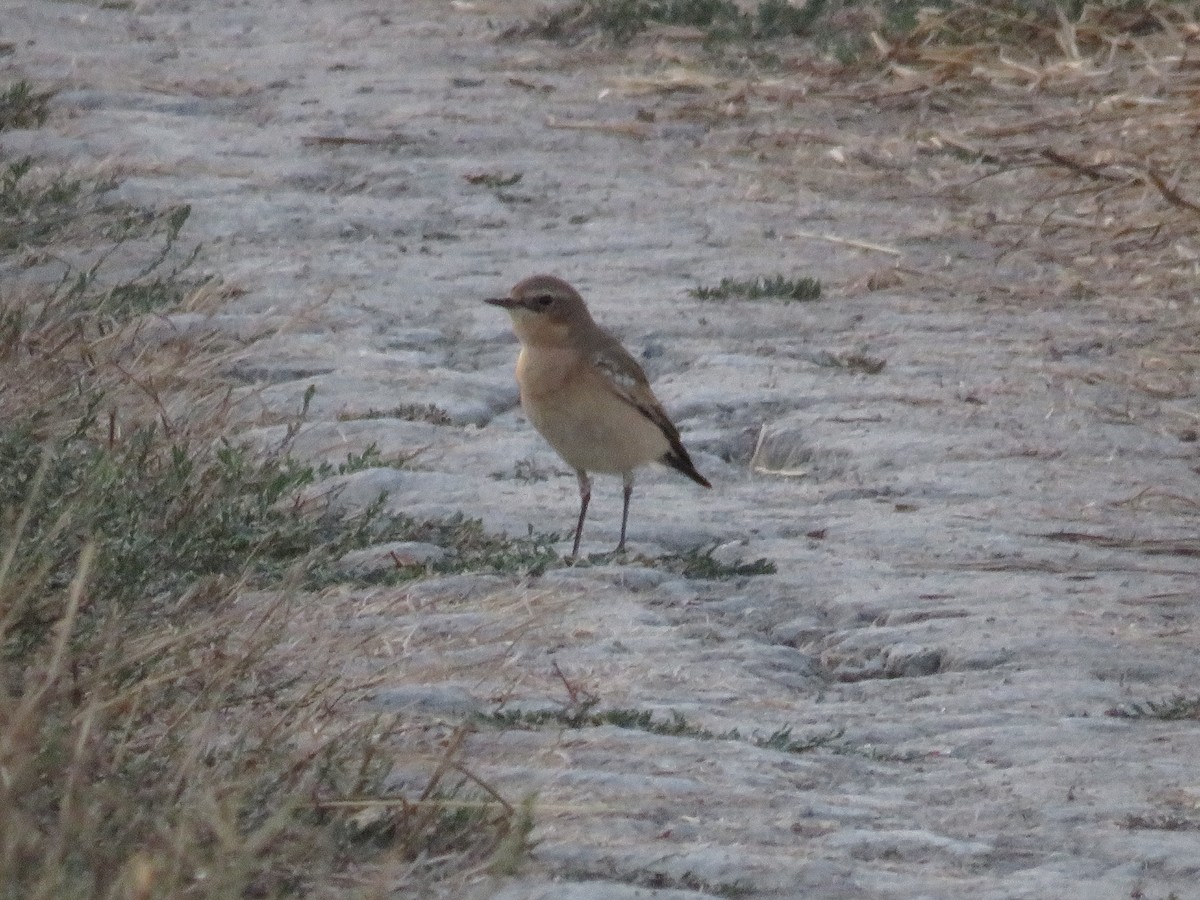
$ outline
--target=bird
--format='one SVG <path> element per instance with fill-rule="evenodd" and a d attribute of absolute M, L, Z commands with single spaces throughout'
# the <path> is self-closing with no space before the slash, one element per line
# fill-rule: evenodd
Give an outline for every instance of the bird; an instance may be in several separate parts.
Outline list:
<path fill-rule="evenodd" d="M 624 552 L 635 469 L 657 460 L 708 489 L 713 485 L 697 471 L 677 429 L 654 394 L 644 370 L 616 337 L 596 323 L 580 293 L 563 279 L 541 273 L 519 281 L 506 297 L 490 298 L 484 302 L 507 310 L 521 346 L 515 369 L 521 404 L 531 423 L 576 474 L 581 502 L 570 561 L 577 560 L 592 487 L 590 473 L 617 474 L 623 478 L 623 508 L 619 543 L 613 553 Z"/>

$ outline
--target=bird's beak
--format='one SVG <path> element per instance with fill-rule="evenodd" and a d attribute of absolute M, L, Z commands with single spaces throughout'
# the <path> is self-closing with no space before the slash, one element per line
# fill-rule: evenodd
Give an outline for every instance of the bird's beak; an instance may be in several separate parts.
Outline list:
<path fill-rule="evenodd" d="M 499 298 L 491 298 L 485 299 L 485 303 L 503 308 L 509 310 L 516 308 L 522 305 L 519 301 L 509 297 L 503 297 Z"/>

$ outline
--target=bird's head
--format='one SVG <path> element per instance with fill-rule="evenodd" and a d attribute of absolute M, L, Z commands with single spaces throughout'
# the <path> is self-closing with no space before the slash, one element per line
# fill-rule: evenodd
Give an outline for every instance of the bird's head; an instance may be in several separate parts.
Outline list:
<path fill-rule="evenodd" d="M 595 325 L 583 299 L 571 285 L 559 278 L 548 275 L 535 275 L 518 282 L 507 297 L 488 299 L 484 302 L 506 309 L 513 319 L 514 329 L 523 343 L 562 342 L 570 335 Z"/>

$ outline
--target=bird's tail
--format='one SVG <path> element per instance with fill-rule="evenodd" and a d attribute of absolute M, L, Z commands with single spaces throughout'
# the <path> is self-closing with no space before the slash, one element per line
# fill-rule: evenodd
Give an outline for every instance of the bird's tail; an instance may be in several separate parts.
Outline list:
<path fill-rule="evenodd" d="M 668 451 L 660 460 L 668 466 L 680 472 L 706 488 L 712 488 L 711 483 L 697 471 L 686 450 L 681 444 Z"/>

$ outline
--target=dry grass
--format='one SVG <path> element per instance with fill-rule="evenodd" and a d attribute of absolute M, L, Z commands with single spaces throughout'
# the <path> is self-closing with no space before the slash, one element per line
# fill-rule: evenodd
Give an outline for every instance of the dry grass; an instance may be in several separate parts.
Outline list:
<path fill-rule="evenodd" d="M 1186 5 L 1153 3 L 1126 14 L 1099 3 L 1084 6 L 1079 19 L 1026 25 L 1014 35 L 1020 41 L 955 44 L 933 43 L 932 36 L 956 29 L 963 38 L 963 8 L 928 19 L 904 44 L 880 45 L 888 63 L 888 83 L 861 89 L 881 105 L 943 102 L 955 108 L 968 98 L 972 107 L 955 128 L 931 128 L 924 138 L 927 148 L 956 156 L 976 169 L 977 175 L 941 189 L 988 198 L 976 226 L 990 231 L 1014 253 L 1021 251 L 1095 274 L 1106 290 L 1152 286 L 1179 300 L 1190 297 L 1199 257 L 1195 240 L 1200 223 L 1200 177 L 1194 136 L 1200 126 L 1193 100 L 1200 85 L 1200 68 L 1193 59 L 1200 44 L 1200 29 Z M 994 201 L 1007 196 L 1011 201 L 998 210 Z M 990 193 L 988 180 L 998 181 L 1001 189 Z"/>
<path fill-rule="evenodd" d="M 1200 174 L 1195 97 L 1200 87 L 1200 27 L 1193 2 L 1069 2 L 941 0 L 934 2 L 887 4 L 822 3 L 799 38 L 770 42 L 771 62 L 731 71 L 687 33 L 663 27 L 621 52 L 623 60 L 636 65 L 608 78 L 612 91 L 645 101 L 636 121 L 603 123 L 606 130 L 635 129 L 643 139 L 654 132 L 645 123 L 685 119 L 710 125 L 709 148 L 735 158 L 752 155 L 759 178 L 777 178 L 757 190 L 782 192 L 800 177 L 852 197 L 861 186 L 875 195 L 884 182 L 972 209 L 967 226 L 1032 262 L 1072 268 L 1095 276 L 1071 288 L 1078 297 L 1096 290 L 1150 290 L 1180 302 L 1190 300 L 1200 258 Z M 561 14 L 586 8 L 591 23 L 600 11 L 653 24 L 709 6 L 704 3 L 594 2 L 553 6 Z M 823 48 L 821 29 L 862 38 L 871 51 L 841 63 Z M 815 114 L 796 122 L 797 107 L 840 120 L 851 110 L 871 110 L 880 132 L 832 128 Z"/>
<path fill-rule="evenodd" d="M 473 775 L 466 761 L 466 730 L 415 722 L 410 716 L 365 714 L 360 700 L 371 685 L 338 665 L 337 628 L 295 636 L 295 603 L 311 599 L 300 589 L 343 551 L 374 539 L 366 518 L 299 501 L 303 489 L 324 473 L 285 458 L 261 459 L 229 442 L 231 385 L 223 376 L 243 349 L 222 336 L 184 337 L 165 326 L 158 312 L 211 306 L 220 290 L 187 278 L 193 252 L 181 246 L 187 209 L 137 210 L 107 201 L 108 184 L 19 161 L 2 161 L 7 177 L 0 187 L 0 240 L 6 242 L 0 325 L 0 896 L 24 900 L 78 898 L 381 896 L 395 889 L 447 889 L 480 872 L 512 870 L 523 854 L 531 815 Z M 421 789 L 400 791 L 387 780 L 398 764 L 422 775 Z M 460 524 L 452 533 L 479 544 L 475 531 Z"/>
<path fill-rule="evenodd" d="M 1198 421 L 1189 401 L 1200 391 L 1200 313 L 1194 297 L 1200 267 L 1200 119 L 1194 102 L 1200 87 L 1200 31 L 1194 4 L 1152 2 L 1143 4 L 1080 4 L 1079 16 L 1025 23 L 1009 39 L 950 44 L 933 38 L 949 29 L 968 39 L 963 17 L 973 4 L 957 4 L 950 13 L 930 17 L 903 43 L 881 44 L 887 75 L 856 87 L 854 97 L 883 109 L 920 112 L 930 124 L 910 132 L 916 157 L 929 174 L 924 189 L 958 209 L 960 234 L 998 247 L 996 269 L 1021 274 L 972 283 L 956 278 L 956 288 L 1009 305 L 1093 307 L 1111 326 L 1096 334 L 1112 351 L 1102 363 L 1073 373 L 1090 381 L 1108 382 L 1153 413 L 1155 426 L 1189 440 Z"/>
<path fill-rule="evenodd" d="M 1153 425 L 1190 440 L 1198 421 L 1191 400 L 1200 389 L 1200 320 L 1194 294 L 1200 267 L 1200 123 L 1195 101 L 1200 88 L 1200 27 L 1194 2 L 1067 2 L 944 0 L 915 4 L 827 3 L 800 38 L 714 46 L 691 33 L 653 23 L 671 4 L 568 4 L 554 9 L 653 9 L 646 32 L 618 50 L 563 53 L 562 64 L 611 65 L 604 78 L 611 94 L 637 101 L 635 117 L 551 124 L 556 127 L 593 127 L 650 141 L 660 124 L 683 120 L 704 126 L 704 147 L 719 167 L 738 172 L 749 198 L 778 199 L 803 189 L 865 206 L 887 198 L 932 210 L 927 222 L 899 222 L 882 242 L 872 223 L 840 222 L 826 232 L 790 232 L 787 240 L 838 244 L 887 257 L 873 276 L 829 291 L 928 287 L 1009 307 L 1091 307 L 1108 322 L 1104 363 L 1083 371 L 1071 360 L 1069 375 L 1107 382 L 1138 397 L 1164 419 Z M 994 248 L 993 265 L 954 265 L 953 248 Z M 945 249 L 938 260 L 921 257 L 923 238 Z M 849 55 L 838 52 L 835 37 L 863 48 Z"/>

